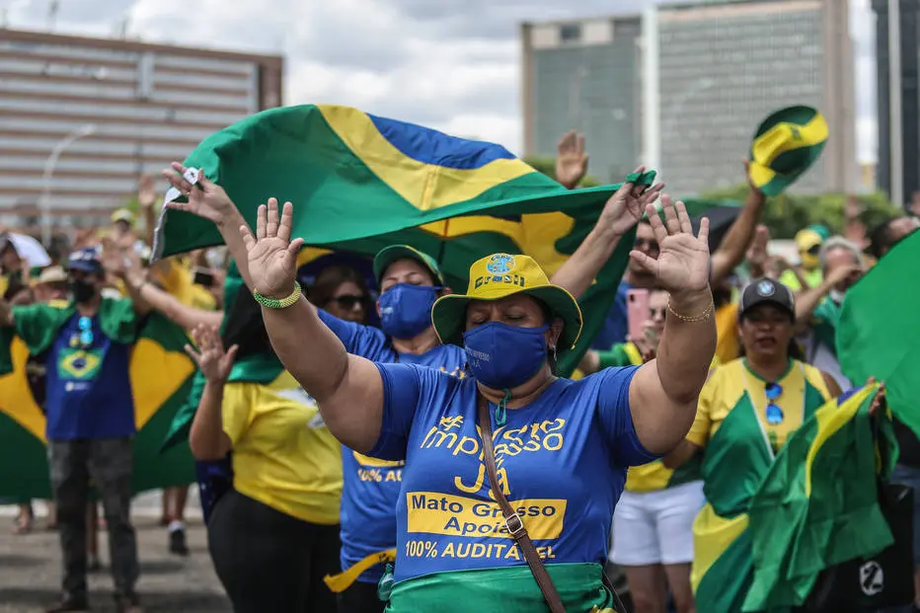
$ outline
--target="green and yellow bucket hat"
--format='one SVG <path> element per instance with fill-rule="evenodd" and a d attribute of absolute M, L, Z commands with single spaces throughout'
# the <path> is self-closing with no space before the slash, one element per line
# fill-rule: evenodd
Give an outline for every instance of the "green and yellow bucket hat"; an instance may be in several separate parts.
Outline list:
<path fill-rule="evenodd" d="M 432 307 L 432 322 L 441 343 L 463 345 L 463 333 L 466 328 L 466 307 L 472 301 L 494 301 L 518 294 L 526 294 L 544 303 L 553 316 L 563 319 L 564 325 L 557 350 L 557 354 L 562 354 L 574 347 L 581 333 L 583 321 L 581 309 L 573 296 L 561 287 L 551 284 L 545 273 L 533 259 L 527 256 L 498 253 L 479 259 L 470 267 L 470 279 L 466 295 L 451 294 L 441 297 Z"/>
<path fill-rule="evenodd" d="M 828 127 L 825 119 L 817 109 L 805 106 L 792 106 L 773 112 L 758 128 L 751 146 L 749 171 L 751 182 L 767 196 L 776 196 L 800 177 L 820 156 L 828 137 Z"/>
<path fill-rule="evenodd" d="M 441 286 L 446 286 L 446 282 L 444 277 L 436 260 L 427 254 L 407 245 L 395 245 L 385 248 L 378 252 L 375 257 L 373 263 L 373 269 L 374 275 L 379 285 L 383 275 L 389 266 L 395 262 L 402 259 L 409 259 L 417 262 L 431 272 L 437 284 Z"/>

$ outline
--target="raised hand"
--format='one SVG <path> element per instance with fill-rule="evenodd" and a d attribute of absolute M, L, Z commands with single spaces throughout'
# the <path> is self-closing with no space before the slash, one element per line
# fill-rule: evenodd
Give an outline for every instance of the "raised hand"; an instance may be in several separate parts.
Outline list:
<path fill-rule="evenodd" d="M 746 260 L 751 267 L 759 272 L 764 272 L 769 255 L 768 252 L 768 246 L 770 238 L 769 229 L 763 224 L 757 226 L 754 237 L 748 250 L 746 256 Z"/>
<path fill-rule="evenodd" d="M 568 189 L 574 189 L 586 174 L 588 165 L 588 156 L 584 151 L 584 137 L 571 130 L 563 136 L 557 145 L 557 155 L 555 169 L 556 180 Z"/>
<path fill-rule="evenodd" d="M 106 236 L 101 239 L 102 249 L 99 255 L 99 260 L 106 272 L 114 277 L 121 279 L 125 278 L 128 270 L 129 262 L 125 254 L 127 250 L 119 244 L 110 236 Z"/>
<path fill-rule="evenodd" d="M 630 256 L 637 264 L 656 277 L 659 286 L 673 294 L 684 294 L 706 290 L 709 282 L 710 255 L 708 245 L 709 219 L 702 217 L 698 236 L 694 236 L 689 216 L 682 202 L 673 203 L 671 196 L 663 195 L 662 200 L 665 220 L 663 222 L 652 204 L 646 207 L 650 224 L 655 234 L 660 250 L 657 260 L 637 250 L 631 251 Z"/>
<path fill-rule="evenodd" d="M 267 205 L 260 205 L 257 215 L 257 228 L 255 238 L 247 226 L 242 225 L 239 230 L 248 254 L 248 270 L 256 292 L 266 297 L 274 299 L 282 299 L 290 295 L 294 288 L 297 257 L 304 240 L 299 237 L 291 241 L 293 210 L 293 204 L 285 201 L 279 221 L 277 198 L 270 198 Z"/>
<path fill-rule="evenodd" d="M 154 206 L 156 198 L 155 186 L 153 177 L 147 174 L 143 174 L 140 180 L 138 188 L 138 200 L 139 204 L 142 209 L 149 209 Z"/>
<path fill-rule="evenodd" d="M 192 332 L 193 339 L 197 347 L 197 351 L 191 346 L 187 344 L 183 347 L 188 354 L 193 359 L 208 381 L 216 383 L 224 383 L 229 376 L 238 350 L 238 345 L 234 345 L 226 352 L 216 328 L 199 324 Z"/>
<path fill-rule="evenodd" d="M 162 173 L 172 186 L 176 188 L 187 198 L 188 202 L 168 202 L 165 208 L 187 212 L 219 224 L 229 217 L 237 209 L 222 187 L 210 181 L 204 174 L 200 172 L 197 186 L 192 185 L 183 175 L 188 168 L 178 162 L 171 162 L 171 169 L 166 169 Z"/>
<path fill-rule="evenodd" d="M 647 206 L 655 202 L 664 188 L 663 182 L 650 187 L 625 182 L 608 200 L 598 221 L 598 225 L 603 225 L 610 228 L 616 235 L 621 236 L 627 232 L 639 222 Z M 635 172 L 639 174 L 645 172 L 645 166 L 639 166 Z"/>

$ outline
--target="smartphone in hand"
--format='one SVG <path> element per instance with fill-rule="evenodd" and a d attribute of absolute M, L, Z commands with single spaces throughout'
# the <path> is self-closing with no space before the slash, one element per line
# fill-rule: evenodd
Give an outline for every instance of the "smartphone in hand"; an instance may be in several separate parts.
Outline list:
<path fill-rule="evenodd" d="M 211 287 L 214 283 L 214 275 L 206 269 L 199 268 L 195 268 L 193 272 L 193 283 L 199 285 L 206 287 Z"/>
<path fill-rule="evenodd" d="M 627 308 L 628 338 L 634 341 L 642 338 L 645 333 L 645 329 L 644 325 L 650 318 L 650 313 L 649 290 L 645 289 L 632 289 L 627 292 L 626 298 Z"/>

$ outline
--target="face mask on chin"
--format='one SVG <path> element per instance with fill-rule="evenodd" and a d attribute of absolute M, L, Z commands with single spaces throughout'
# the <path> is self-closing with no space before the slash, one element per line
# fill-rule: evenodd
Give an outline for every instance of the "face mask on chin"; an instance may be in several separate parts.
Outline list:
<path fill-rule="evenodd" d="M 520 327 L 497 322 L 489 322 L 467 331 L 463 335 L 465 349 L 470 370 L 476 379 L 492 389 L 510 390 L 526 382 L 536 375 L 547 360 L 547 346 L 545 332 L 549 329 L 549 325 L 533 328 Z"/>
<path fill-rule="evenodd" d="M 74 301 L 79 304 L 84 304 L 93 300 L 97 293 L 94 285 L 82 279 L 73 279 L 70 283 L 70 288 Z"/>

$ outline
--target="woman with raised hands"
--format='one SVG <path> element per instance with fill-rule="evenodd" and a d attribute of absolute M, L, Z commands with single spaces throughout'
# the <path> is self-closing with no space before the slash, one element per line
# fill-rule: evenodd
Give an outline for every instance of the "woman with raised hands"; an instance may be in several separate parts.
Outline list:
<path fill-rule="evenodd" d="M 286 202 L 281 215 L 275 206 L 259 208 L 255 237 L 245 225 L 240 229 L 248 254 L 248 268 L 274 350 L 289 372 L 317 402 L 330 431 L 349 448 L 385 460 L 406 460 L 397 510 L 397 561 L 388 611 L 440 610 L 457 612 L 493 610 L 499 602 L 505 610 L 612 611 L 613 597 L 602 578 L 611 518 L 629 466 L 646 463 L 668 453 L 684 439 L 694 419 L 698 397 L 716 346 L 712 296 L 708 283 L 708 219 L 694 238 L 685 206 L 664 198 L 664 222 L 650 205 L 647 210 L 661 250 L 657 261 L 635 251 L 630 255 L 670 292 L 669 314 L 656 359 L 637 367 L 608 369 L 575 382 L 553 375 L 554 358 L 572 349 L 583 326 L 580 310 L 569 292 L 549 283 L 544 272 L 527 256 L 495 253 L 472 264 L 467 294 L 443 296 L 432 307 L 432 320 L 440 340 L 464 345 L 471 377 L 458 378 L 412 364 L 379 364 L 350 354 L 302 296 L 293 276 L 302 239 L 291 240 L 293 206 Z"/>

